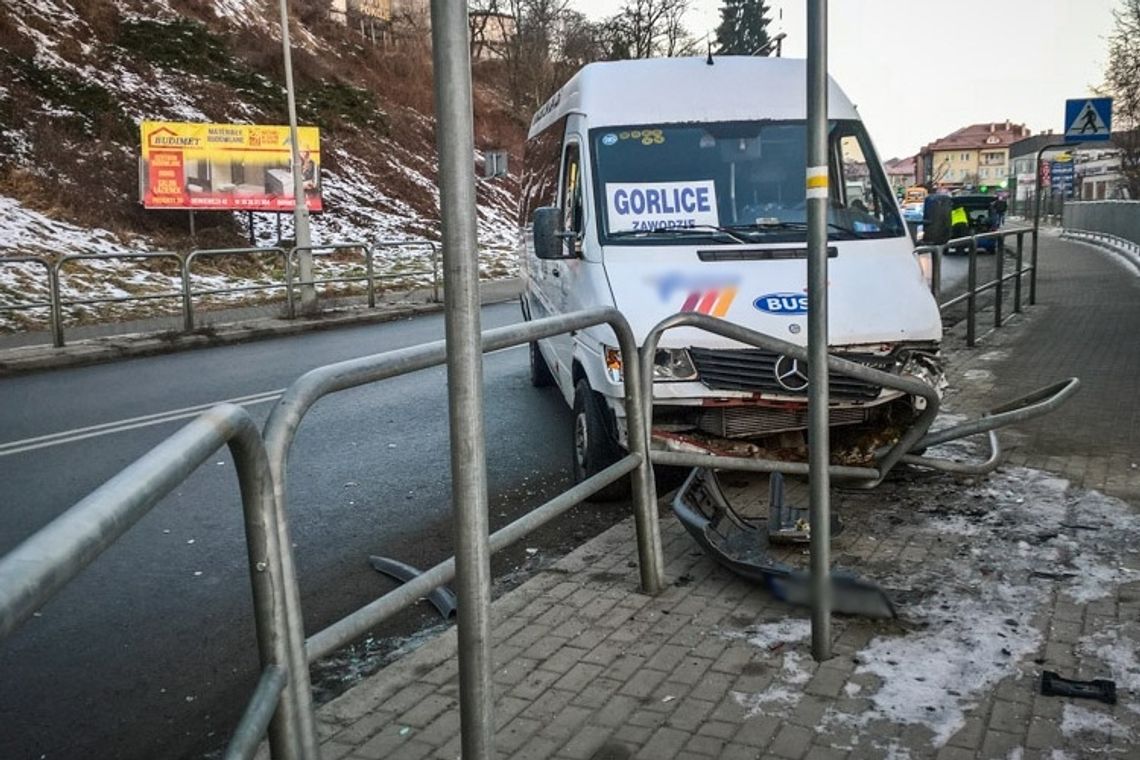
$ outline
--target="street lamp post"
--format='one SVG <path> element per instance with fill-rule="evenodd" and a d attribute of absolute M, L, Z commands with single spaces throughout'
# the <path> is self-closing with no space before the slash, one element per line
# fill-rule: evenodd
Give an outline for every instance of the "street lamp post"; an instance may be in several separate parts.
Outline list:
<path fill-rule="evenodd" d="M 293 77 L 288 16 L 288 0 L 279 0 L 285 77 L 290 135 L 291 161 L 294 205 L 295 245 L 299 250 L 298 255 L 302 314 L 312 314 L 317 310 L 316 295 L 313 283 L 313 263 L 309 217 L 303 182 Z"/>

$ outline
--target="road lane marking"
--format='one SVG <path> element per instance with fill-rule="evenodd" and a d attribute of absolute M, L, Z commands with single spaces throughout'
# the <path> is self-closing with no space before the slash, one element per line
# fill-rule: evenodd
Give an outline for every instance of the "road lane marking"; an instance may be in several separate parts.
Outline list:
<path fill-rule="evenodd" d="M 274 401 L 281 398 L 286 388 L 269 391 L 146 415 L 68 430 L 0 444 L 0 457 L 6 456 L 101 436 L 193 417 L 219 404 L 226 403 L 248 406 Z M 486 356 L 527 348 L 527 343 L 487 352 Z"/>
<path fill-rule="evenodd" d="M 282 396 L 284 388 L 260 393 L 228 399 L 105 423 L 0 444 L 0 457 L 129 430 L 171 422 L 196 416 L 218 404 L 227 403 L 243 406 L 249 406 L 276 400 Z"/>

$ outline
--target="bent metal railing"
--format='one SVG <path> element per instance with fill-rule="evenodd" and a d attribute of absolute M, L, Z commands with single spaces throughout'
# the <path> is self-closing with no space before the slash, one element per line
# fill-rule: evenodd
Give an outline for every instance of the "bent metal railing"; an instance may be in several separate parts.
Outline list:
<path fill-rule="evenodd" d="M 930 385 L 920 380 L 884 372 L 828 353 L 828 371 L 923 398 L 926 403 L 917 417 L 894 444 L 874 451 L 874 467 L 828 465 L 829 476 L 861 488 L 872 488 L 880 484 L 897 463 L 904 462 L 949 472 L 983 474 L 995 470 L 1001 458 L 996 435 L 988 438 L 991 450 L 989 458 L 980 465 L 965 465 L 918 455 L 926 447 L 982 433 L 989 433 L 1003 426 L 1032 419 L 1054 410 L 1075 393 L 1080 385 L 1078 378 L 1071 378 L 1035 391 L 975 419 L 935 433 L 928 433 L 940 407 L 940 394 Z M 774 351 L 806 363 L 809 355 L 807 348 L 707 315 L 691 312 L 673 315 L 658 323 L 647 336 L 640 353 L 642 392 L 646 437 L 651 438 L 653 364 L 659 339 L 668 330 L 683 327 L 693 327 L 752 346 Z M 786 474 L 811 475 L 808 463 L 768 459 L 734 457 L 704 453 L 652 450 L 651 462 L 675 466 L 708 467 L 757 472 L 780 472 Z"/>
<path fill-rule="evenodd" d="M 643 423 L 643 407 L 636 363 L 637 346 L 625 318 L 616 309 L 598 309 L 545 318 L 489 330 L 481 334 L 484 353 L 606 323 L 615 333 L 622 356 L 632 358 L 625 408 L 630 422 L 629 453 L 620 460 L 487 537 L 489 550 L 497 552 L 569 510 L 576 504 L 627 474 L 633 477 L 634 512 L 642 589 L 653 595 L 662 589 L 664 573 L 654 485 L 649 457 L 648 428 Z M 333 364 L 313 370 L 293 383 L 273 409 L 263 429 L 277 495 L 279 541 L 282 546 L 291 546 L 285 512 L 288 454 L 302 418 L 318 399 L 339 391 L 441 365 L 448 358 L 444 340 Z M 299 674 L 290 683 L 302 720 L 311 721 L 300 729 L 304 757 L 316 757 L 316 740 L 307 675 L 307 664 L 335 651 L 456 576 L 454 556 L 308 638 L 303 652 L 292 652 L 290 672 Z M 291 627 L 302 630 L 300 603 L 291 555 L 286 553 L 283 571 L 288 593 L 285 601 Z M 485 609 L 489 608 L 490 597 L 473 600 Z M 460 689 L 473 687 L 461 682 Z M 460 599 L 462 605 L 473 601 Z"/>
<path fill-rule="evenodd" d="M 227 752 L 227 757 L 251 758 L 267 729 L 274 756 L 286 756 L 297 743 L 294 734 L 298 721 L 291 694 L 284 689 L 289 671 L 288 652 L 300 644 L 303 633 L 288 626 L 281 559 L 289 553 L 280 546 L 271 469 L 255 423 L 246 411 L 235 405 L 223 404 L 210 409 L 178 431 L 0 559 L 0 640 L 4 639 L 114 543 L 223 445 L 228 445 L 235 462 L 242 499 L 249 570 L 253 592 L 258 647 L 263 674 Z"/>
<path fill-rule="evenodd" d="M 196 328 L 194 300 L 203 296 L 284 289 L 287 315 L 291 320 L 296 317 L 294 288 L 296 284 L 293 275 L 293 258 L 297 251 L 311 250 L 321 256 L 338 249 L 355 249 L 364 251 L 366 274 L 360 275 L 314 279 L 313 284 L 328 284 L 342 282 L 367 282 L 368 308 L 376 307 L 376 282 L 380 280 L 397 280 L 415 277 L 431 277 L 432 302 L 440 302 L 439 245 L 433 241 L 414 239 L 397 241 L 382 241 L 371 244 L 357 243 L 335 244 L 287 250 L 279 247 L 211 249 L 197 249 L 184 256 L 175 252 L 137 252 L 66 255 L 58 258 L 31 256 L 0 257 L 0 266 L 11 264 L 36 264 L 44 267 L 47 279 L 48 300 L 0 305 L 0 314 L 35 309 L 47 309 L 49 326 L 53 345 L 60 348 L 66 345 L 64 330 L 64 307 L 148 301 L 180 298 L 184 332 L 191 332 Z M 118 259 L 136 260 L 155 259 L 172 259 L 178 261 L 179 290 L 164 293 L 64 299 L 61 290 L 61 267 L 77 260 L 104 261 Z M 193 288 L 193 263 L 201 258 L 234 255 L 250 255 L 269 254 L 283 258 L 284 269 L 282 281 L 198 289 Z M 428 248 L 431 265 L 424 268 L 383 273 L 376 273 L 375 256 L 380 249 L 412 248 Z"/>
<path fill-rule="evenodd" d="M 174 434 L 0 560 L 0 642 L 112 544 L 227 441 L 236 463 L 245 516 L 248 558 L 254 594 L 254 613 L 263 674 L 227 749 L 225 758 L 252 758 L 268 728 L 273 758 L 314 760 L 320 756 L 307 665 L 355 639 L 455 576 L 454 556 L 305 640 L 297 580 L 287 522 L 286 467 L 291 444 L 304 415 L 319 399 L 336 392 L 446 363 L 447 347 L 444 340 L 320 367 L 305 374 L 289 387 L 268 418 L 262 439 L 247 412 L 231 404 L 217 405 Z M 612 328 L 624 357 L 629 357 L 625 406 L 630 424 L 629 453 L 611 466 L 576 485 L 485 538 L 490 553 L 509 546 L 623 476 L 631 476 L 641 583 L 644 592 L 654 594 L 663 588 L 664 572 L 655 493 L 640 388 L 636 343 L 626 320 L 615 309 L 599 309 L 546 318 L 485 331 L 481 336 L 483 353 L 604 324 Z M 490 595 L 460 603 L 490 609 Z"/>

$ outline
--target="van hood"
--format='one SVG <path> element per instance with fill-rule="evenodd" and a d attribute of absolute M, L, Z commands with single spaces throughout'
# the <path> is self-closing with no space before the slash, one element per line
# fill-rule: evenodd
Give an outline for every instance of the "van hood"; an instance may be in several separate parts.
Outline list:
<path fill-rule="evenodd" d="M 751 253 L 763 256 L 765 250 L 805 251 L 804 244 L 734 246 L 609 246 L 604 249 L 604 266 L 616 308 L 625 315 L 640 345 L 658 322 L 680 311 L 708 314 L 799 345 L 807 345 L 807 258 L 765 260 L 701 261 L 701 252 Z M 829 260 L 829 344 L 836 347 L 875 344 L 941 340 L 942 328 L 939 310 L 924 280 L 908 237 L 885 239 L 829 242 L 835 253 Z M 676 348 L 695 346 L 715 348 L 741 347 L 740 343 L 693 328 L 677 328 L 664 333 L 660 346 Z"/>

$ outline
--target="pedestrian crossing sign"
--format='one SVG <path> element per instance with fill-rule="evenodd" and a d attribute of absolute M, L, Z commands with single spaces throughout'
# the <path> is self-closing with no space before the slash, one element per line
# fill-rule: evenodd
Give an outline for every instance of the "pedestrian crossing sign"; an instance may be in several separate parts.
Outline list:
<path fill-rule="evenodd" d="M 1083 98 L 1066 100 L 1064 139 L 1070 142 L 1108 140 L 1111 133 L 1111 98 Z"/>

